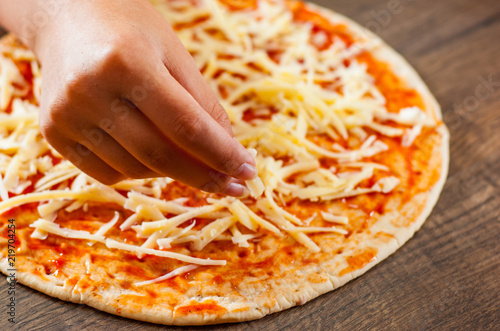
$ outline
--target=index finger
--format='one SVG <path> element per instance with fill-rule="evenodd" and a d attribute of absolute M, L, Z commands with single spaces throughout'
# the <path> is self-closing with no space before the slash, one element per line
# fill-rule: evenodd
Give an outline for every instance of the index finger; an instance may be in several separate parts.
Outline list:
<path fill-rule="evenodd" d="M 165 47 L 165 57 L 164 62 L 170 73 L 175 80 L 186 89 L 204 110 L 228 132 L 232 136 L 234 136 L 232 130 L 231 123 L 227 114 L 214 93 L 200 71 L 191 55 L 184 47 L 181 42 L 173 32 L 167 39 L 167 44 Z"/>
<path fill-rule="evenodd" d="M 216 120 L 203 109 L 189 92 L 165 69 L 155 71 L 155 81 L 146 97 L 139 100 L 134 100 L 134 104 L 156 125 L 161 132 L 189 154 L 215 170 L 240 179 L 246 180 L 254 178 L 256 174 L 255 161 L 248 151 L 221 126 Z M 141 73 L 137 72 L 135 77 L 140 77 Z M 131 91 L 133 87 L 129 86 L 127 90 Z M 145 70 L 152 72 L 152 67 Z M 130 81 L 137 81 L 132 79 Z"/>

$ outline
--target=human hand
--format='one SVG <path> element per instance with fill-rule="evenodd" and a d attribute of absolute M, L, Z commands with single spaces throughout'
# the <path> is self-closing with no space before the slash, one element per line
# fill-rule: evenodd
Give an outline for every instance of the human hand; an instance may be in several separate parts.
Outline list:
<path fill-rule="evenodd" d="M 84 1 L 67 1 L 51 22 L 41 27 L 37 32 L 33 47 L 42 64 L 43 77 L 40 122 L 41 131 L 48 142 L 59 152 L 86 173 L 106 184 L 112 184 L 127 177 L 136 178 L 167 176 L 204 190 L 238 196 L 244 194 L 245 188 L 237 182 L 255 177 L 255 161 L 242 145 L 233 138 L 229 119 L 200 73 L 192 58 L 182 45 L 169 25 L 147 0 L 112 1 L 88 0 Z"/>

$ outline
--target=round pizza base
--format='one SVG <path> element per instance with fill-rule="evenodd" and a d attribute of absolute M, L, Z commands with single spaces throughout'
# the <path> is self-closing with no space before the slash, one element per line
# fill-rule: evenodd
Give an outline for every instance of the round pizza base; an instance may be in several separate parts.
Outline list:
<path fill-rule="evenodd" d="M 192 285 L 197 289 L 196 295 L 179 294 L 181 307 L 193 300 L 215 302 L 221 309 L 179 314 L 169 305 L 156 304 L 150 307 L 129 302 L 119 303 L 119 297 L 123 294 L 118 288 L 102 290 L 102 292 L 79 290 L 61 278 L 57 280 L 53 277 L 41 277 L 29 272 L 17 272 L 19 282 L 46 294 L 67 301 L 86 304 L 100 310 L 126 317 L 143 321 L 171 325 L 201 325 L 252 320 L 304 303 L 336 288 L 361 275 L 401 247 L 421 227 L 436 203 L 445 181 L 447 174 L 449 159 L 449 134 L 443 123 L 437 130 L 439 145 L 434 148 L 431 163 L 440 167 L 440 176 L 431 189 L 412 197 L 406 204 L 405 214 L 384 214 L 370 228 L 373 233 L 377 229 L 394 236 L 390 238 L 375 238 L 375 235 L 366 237 L 354 247 L 346 247 L 341 254 L 323 254 L 319 261 L 299 268 L 289 265 L 271 266 L 272 270 L 280 269 L 273 277 L 261 278 L 253 276 L 246 279 L 240 279 L 238 290 L 240 294 L 235 296 L 226 284 L 213 284 L 203 281 L 203 276 Z M 333 22 L 344 23 L 353 34 L 369 39 L 375 46 L 372 53 L 376 59 L 388 64 L 395 74 L 410 87 L 418 91 L 429 111 L 438 119 L 442 118 L 440 107 L 422 80 L 409 64 L 397 53 L 375 35 L 344 16 L 314 5 L 307 5 Z M 339 275 L 339 270 L 346 270 L 345 258 L 354 255 L 365 247 L 376 247 L 376 256 L 362 267 Z M 19 47 L 19 43 L 15 37 L 10 35 L 1 40 L 2 47 Z M 8 264 L 5 258 L 0 261 L 0 270 L 7 275 Z M 409 225 L 400 227 L 393 225 L 401 218 L 407 219 Z M 206 274 L 213 275 L 220 271 L 211 271 L 207 269 Z"/>

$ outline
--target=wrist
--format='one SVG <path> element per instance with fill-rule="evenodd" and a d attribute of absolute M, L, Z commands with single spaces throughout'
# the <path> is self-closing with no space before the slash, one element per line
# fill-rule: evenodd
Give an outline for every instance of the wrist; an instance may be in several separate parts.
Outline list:
<path fill-rule="evenodd" d="M 63 26 L 61 18 L 64 14 L 67 6 L 72 0 L 48 0 L 42 4 L 37 12 L 32 15 L 32 19 L 30 27 L 25 29 L 27 30 L 22 33 L 27 35 L 27 46 L 34 51 L 42 64 L 46 54 L 53 51 L 53 46 L 50 45 L 51 41 L 57 40 L 58 34 Z"/>
<path fill-rule="evenodd" d="M 45 37 L 45 31 L 48 31 L 63 11 L 65 6 L 73 0 L 18 0 L 14 1 L 10 0 L 0 0 L 0 23 L 8 30 L 13 33 L 27 46 L 39 55 L 40 49 L 39 45 Z"/>

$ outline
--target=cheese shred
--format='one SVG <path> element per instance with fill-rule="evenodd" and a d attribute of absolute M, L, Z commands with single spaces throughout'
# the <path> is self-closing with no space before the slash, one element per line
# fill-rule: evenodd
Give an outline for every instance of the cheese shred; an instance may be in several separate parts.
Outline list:
<path fill-rule="evenodd" d="M 152 255 L 173 259 L 192 264 L 177 269 L 161 277 L 134 284 L 140 286 L 155 283 L 195 269 L 197 265 L 225 266 L 226 261 L 197 258 L 169 251 L 178 244 L 190 244 L 191 250 L 201 250 L 214 241 L 221 240 L 242 247 L 249 247 L 264 234 L 278 238 L 289 236 L 313 253 L 323 250 L 308 235 L 319 232 L 345 236 L 349 218 L 324 211 L 317 217 L 295 215 L 289 207 L 292 202 L 305 205 L 371 193 L 388 194 L 400 183 L 397 177 L 384 175 L 389 167 L 366 159 L 384 152 L 389 148 L 379 137 L 400 137 L 404 146 L 411 145 L 424 127 L 437 125 L 423 110 L 416 107 L 403 108 L 397 113 L 387 111 L 385 99 L 364 64 L 356 60 L 356 56 L 370 46 L 362 39 L 349 46 L 336 37 L 329 46 L 327 37 L 317 34 L 311 24 L 296 22 L 285 0 L 257 1 L 256 8 L 233 12 L 217 0 L 201 0 L 194 5 L 188 0 L 168 1 L 150 0 L 172 25 L 178 27 L 179 37 L 220 99 L 230 118 L 235 136 L 253 155 L 257 165 L 258 177 L 245 182 L 251 196 L 240 199 L 230 198 L 214 199 L 209 197 L 203 206 L 189 207 L 187 196 L 168 201 L 161 196 L 176 181 L 166 178 L 127 180 L 112 186 L 105 186 L 87 176 L 57 153 L 41 136 L 38 120 L 41 76 L 39 66 L 33 54 L 26 50 L 21 54 L 32 63 L 33 81 L 27 81 L 12 59 L 14 54 L 8 49 L 0 50 L 0 213 L 27 204 L 38 204 L 39 219 L 30 224 L 38 238 L 43 240 L 48 234 L 102 244 L 109 248 L 132 252 L 139 256 Z M 86 210 L 92 204 L 110 203 L 116 208 L 115 216 L 94 233 L 64 228 L 59 225 L 57 216 L 60 211 Z M 143 245 L 126 244 L 108 236 L 114 226 L 120 231 L 135 231 Z M 130 214 L 119 226 L 120 210 Z M 375 176 L 379 179 L 370 187 L 364 186 Z"/>

